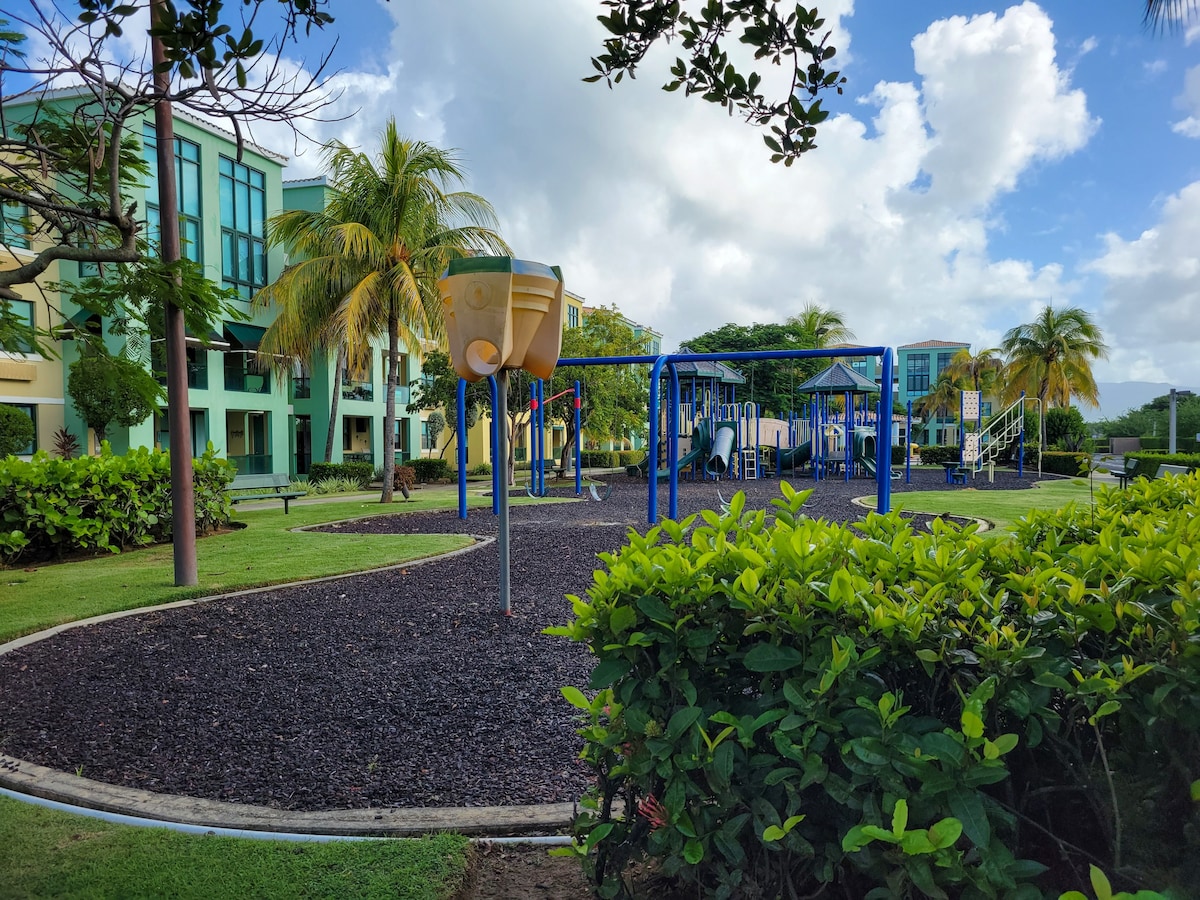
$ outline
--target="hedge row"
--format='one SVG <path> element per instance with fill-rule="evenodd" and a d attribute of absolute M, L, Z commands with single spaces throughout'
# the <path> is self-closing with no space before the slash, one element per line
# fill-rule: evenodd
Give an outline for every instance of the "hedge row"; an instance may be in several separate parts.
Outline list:
<path fill-rule="evenodd" d="M 1125 454 L 1125 458 L 1137 460 L 1138 464 L 1134 473 L 1136 477 L 1154 478 L 1160 465 L 1165 464 L 1186 466 L 1190 469 L 1200 469 L 1200 453 L 1168 453 L 1142 450 Z"/>
<path fill-rule="evenodd" d="M 408 461 L 407 466 L 411 467 L 416 483 L 430 483 L 451 478 L 454 473 L 448 460 L 437 458 L 415 458 Z"/>
<path fill-rule="evenodd" d="M 99 456 L 59 460 L 39 450 L 29 462 L 10 457 L 0 460 L 0 558 L 6 564 L 59 558 L 68 554 L 104 550 L 119 552 L 126 548 L 168 540 L 171 534 L 170 463 L 169 453 L 141 448 L 121 456 L 113 455 L 106 442 Z M 225 491 L 237 471 L 233 464 L 216 456 L 211 444 L 203 457 L 194 460 L 196 530 L 201 534 L 230 519 L 230 503 Z"/>
<path fill-rule="evenodd" d="M 1041 468 L 1043 473 L 1055 474 L 1069 476 L 1076 476 L 1081 474 L 1081 467 L 1091 458 L 1090 454 L 1078 452 L 1054 451 L 1047 450 L 1041 457 Z"/>
<path fill-rule="evenodd" d="M 352 462 L 337 463 L 315 462 L 310 465 L 308 476 L 310 482 L 315 482 L 331 479 L 344 479 L 356 481 L 363 487 L 369 485 L 374 475 L 374 470 L 372 464 L 368 462 Z"/>
<path fill-rule="evenodd" d="M 575 847 L 601 897 L 640 895 L 625 879 L 640 870 L 673 881 L 654 887 L 660 895 L 726 898 L 791 896 L 1000 898 L 1028 900 L 1084 887 L 1092 862 L 1112 876 L 1115 890 L 1168 887 L 1174 896 L 1200 897 L 1200 560 L 1200 474 L 1184 479 L 1138 482 L 1125 491 L 1100 489 L 1096 505 L 1029 514 L 1008 541 L 938 521 L 919 531 L 894 513 L 843 526 L 804 517 L 805 493 L 782 484 L 773 524 L 735 496 L 727 512 L 662 523 L 604 560 L 586 599 L 572 597 L 574 621 L 548 631 L 588 645 L 596 661 L 588 695 L 568 686 L 563 695 L 583 713 L 584 757 L 596 781 L 576 829 Z"/>

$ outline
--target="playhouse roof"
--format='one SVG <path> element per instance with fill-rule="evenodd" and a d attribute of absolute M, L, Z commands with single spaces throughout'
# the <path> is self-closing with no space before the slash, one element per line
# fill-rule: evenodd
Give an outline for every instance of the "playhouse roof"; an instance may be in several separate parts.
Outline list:
<path fill-rule="evenodd" d="M 679 362 L 675 364 L 677 372 L 680 378 L 689 378 L 712 379 L 728 384 L 746 384 L 746 379 L 736 370 L 721 362 L 702 361 L 698 362 Z M 680 353 L 686 353 L 693 352 L 685 347 L 680 347 Z M 667 378 L 668 374 L 664 368 L 663 376 Z"/>
<path fill-rule="evenodd" d="M 800 392 L 821 394 L 826 393 L 875 393 L 879 391 L 879 386 L 869 379 L 859 374 L 841 361 L 836 361 L 827 369 L 805 382 L 796 389 Z"/>

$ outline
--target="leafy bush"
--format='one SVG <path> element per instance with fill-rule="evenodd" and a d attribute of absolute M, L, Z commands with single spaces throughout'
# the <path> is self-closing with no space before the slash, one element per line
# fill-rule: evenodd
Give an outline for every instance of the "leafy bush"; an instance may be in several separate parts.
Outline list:
<path fill-rule="evenodd" d="M 957 445 L 934 445 L 921 447 L 920 456 L 923 465 L 940 465 L 951 462 L 958 463 L 961 459 L 961 451 Z"/>
<path fill-rule="evenodd" d="M 78 455 L 80 450 L 78 439 L 75 435 L 64 427 L 60 427 L 53 435 L 52 441 L 55 453 L 61 458 L 70 459 Z"/>
<path fill-rule="evenodd" d="M 895 445 L 891 447 L 891 462 L 892 466 L 903 465 L 907 462 L 906 445 Z"/>
<path fill-rule="evenodd" d="M 1089 453 L 1054 451 L 1048 450 L 1041 456 L 1041 468 L 1044 473 L 1072 476 L 1079 476 L 1081 464 L 1090 459 Z"/>
<path fill-rule="evenodd" d="M 114 456 L 105 442 L 100 456 L 58 460 L 39 450 L 29 462 L 10 457 L 0 461 L 0 557 L 6 562 L 59 558 L 66 554 L 102 550 L 117 552 L 127 548 L 167 540 L 171 532 L 169 453 L 138 448 L 123 456 Z M 194 460 L 196 531 L 203 533 L 229 519 L 231 505 L 224 491 L 235 475 L 234 465 L 216 457 L 211 444 L 203 457 Z"/>
<path fill-rule="evenodd" d="M 0 459 L 7 456 L 21 452 L 33 441 L 35 434 L 35 427 L 31 418 L 22 411 L 10 405 L 0 404 Z"/>
<path fill-rule="evenodd" d="M 587 644 L 596 658 L 589 697 L 569 686 L 562 693 L 585 714 L 583 757 L 597 780 L 576 827 L 576 846 L 601 897 L 628 896 L 623 872 L 644 858 L 686 896 L 813 896 L 832 884 L 831 896 L 1031 897 L 1076 886 L 1089 858 L 1179 889 L 1179 896 L 1200 896 L 1200 704 L 1200 655 L 1186 649 L 1200 640 L 1200 475 L 1099 492 L 1096 506 L 1029 514 L 1006 541 L 938 521 L 919 533 L 893 513 L 847 526 L 802 517 L 806 497 L 782 483 L 773 526 L 762 512 L 742 514 L 743 496 L 736 495 L 727 514 L 663 523 L 609 556 L 585 599 L 571 597 L 575 620 L 547 631 Z"/>
<path fill-rule="evenodd" d="M 585 468 L 614 468 L 620 465 L 620 453 L 616 451 L 596 451 L 583 451 L 581 454 L 581 465 Z"/>
<path fill-rule="evenodd" d="M 311 478 L 306 486 L 309 494 L 318 495 L 324 495 L 356 492 L 361 491 L 363 486 L 358 479 L 341 477 L 330 477 L 314 481 Z"/>
<path fill-rule="evenodd" d="M 468 472 L 469 475 L 476 476 L 484 476 L 492 474 L 492 468 L 490 464 L 491 463 L 483 462 L 472 467 Z"/>
<path fill-rule="evenodd" d="M 1136 477 L 1154 478 L 1160 465 L 1165 464 L 1186 466 L 1191 469 L 1200 469 L 1200 453 L 1189 454 L 1185 453 L 1172 454 L 1142 450 L 1125 454 L 1125 458 L 1137 460 L 1138 464 L 1134 473 Z"/>
<path fill-rule="evenodd" d="M 646 450 L 623 450 L 618 452 L 618 465 L 622 467 L 641 463 L 646 457 Z"/>
<path fill-rule="evenodd" d="M 410 465 L 395 465 L 393 472 L 393 490 L 399 490 L 410 487 L 415 484 L 416 478 L 416 474 L 414 468 Z"/>
<path fill-rule="evenodd" d="M 1169 445 L 1169 438 L 1166 436 L 1160 436 L 1143 435 L 1139 439 L 1141 449 L 1151 451 L 1155 450 L 1164 451 L 1168 449 Z"/>
<path fill-rule="evenodd" d="M 357 482 L 360 489 L 368 486 L 375 472 L 370 462 L 347 462 L 335 463 L 315 462 L 310 465 L 308 476 L 310 482 L 322 481 L 330 479 L 351 479 Z"/>
<path fill-rule="evenodd" d="M 431 458 L 433 459 L 414 459 L 410 461 L 410 465 L 414 472 L 414 477 L 418 483 L 426 483 L 435 482 L 452 477 L 453 472 L 448 461 L 444 459 Z"/>

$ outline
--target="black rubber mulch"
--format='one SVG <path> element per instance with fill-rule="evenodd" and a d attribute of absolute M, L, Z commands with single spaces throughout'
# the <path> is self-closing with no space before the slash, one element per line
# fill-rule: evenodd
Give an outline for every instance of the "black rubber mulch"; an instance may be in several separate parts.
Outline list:
<path fill-rule="evenodd" d="M 97 780 L 155 791 L 294 809 L 495 805 L 571 801 L 586 787 L 572 709 L 560 696 L 561 685 L 585 686 L 592 663 L 583 648 L 540 632 L 570 616 L 564 593 L 585 593 L 600 552 L 618 548 L 630 526 L 645 528 L 647 483 L 618 478 L 608 501 L 512 507 L 513 617 L 498 615 L 495 544 L 449 559 L 310 585 L 283 588 L 78 628 L 0 657 L 0 749 L 13 756 Z M 491 511 L 473 510 L 467 523 L 448 512 L 395 515 L 335 526 L 347 532 L 495 534 Z M 682 484 L 680 514 L 718 504 L 718 493 L 746 487 L 750 506 L 763 506 L 779 492 L 777 481 Z M 808 507 L 810 514 L 843 521 L 863 515 L 848 499 L 873 492 L 872 482 L 821 482 Z M 942 472 L 914 473 L 914 488 L 945 487 Z M 996 488 L 1030 484 L 998 472 Z"/>

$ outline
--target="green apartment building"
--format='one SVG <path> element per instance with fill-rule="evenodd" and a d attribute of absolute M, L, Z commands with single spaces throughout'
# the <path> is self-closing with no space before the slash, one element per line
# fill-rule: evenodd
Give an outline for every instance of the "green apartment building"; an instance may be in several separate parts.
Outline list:
<path fill-rule="evenodd" d="M 237 306 L 246 319 L 223 321 L 207 335 L 189 335 L 186 349 L 193 454 L 202 453 L 209 441 L 243 473 L 283 472 L 304 476 L 313 461 L 323 459 L 330 418 L 335 359 L 317 359 L 292 371 L 272 372 L 257 350 L 274 313 L 251 308 L 250 299 L 288 264 L 281 250 L 266 248 L 266 223 L 271 215 L 286 208 L 315 208 L 324 202 L 324 179 L 283 182 L 286 157 L 251 143 L 244 143 L 240 159 L 234 135 L 199 118 L 175 114 L 175 158 L 182 253 L 202 264 L 209 278 L 238 293 Z M 370 372 L 360 380 L 345 379 L 340 390 L 331 459 L 382 462 L 385 387 L 383 358 L 377 345 Z M 63 390 L 66 371 L 79 354 L 71 335 L 83 329 L 102 336 L 111 352 L 122 353 L 160 371 L 166 367 L 163 343 L 140 332 L 117 337 L 109 334 L 110 323 L 77 308 L 62 308 L 66 338 L 61 344 L 60 414 L 51 417 L 76 435 L 90 453 L 96 443 Z M 151 170 L 146 182 L 127 191 L 145 214 L 147 237 L 155 242 L 159 219 L 153 115 L 148 114 L 140 125 L 144 157 Z M 165 407 L 140 426 L 109 429 L 108 438 L 116 454 L 138 446 L 169 447 L 168 426 Z M 419 432 L 405 412 L 409 380 L 419 374 L 405 357 L 397 395 L 397 458 L 415 456 Z M 62 280 L 101 274 L 95 265 L 62 263 L 56 276 Z M 46 102 L 69 104 L 85 97 L 75 88 L 47 94 Z M 32 313 L 39 320 L 56 316 L 43 309 Z M 46 430 L 39 424 L 39 449 Z"/>

